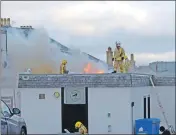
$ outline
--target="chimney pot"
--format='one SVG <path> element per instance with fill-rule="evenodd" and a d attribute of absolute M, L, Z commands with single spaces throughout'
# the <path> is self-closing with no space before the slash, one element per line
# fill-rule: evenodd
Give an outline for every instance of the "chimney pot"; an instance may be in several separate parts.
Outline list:
<path fill-rule="evenodd" d="M 111 47 L 108 47 L 108 51 L 111 51 L 112 50 Z"/>

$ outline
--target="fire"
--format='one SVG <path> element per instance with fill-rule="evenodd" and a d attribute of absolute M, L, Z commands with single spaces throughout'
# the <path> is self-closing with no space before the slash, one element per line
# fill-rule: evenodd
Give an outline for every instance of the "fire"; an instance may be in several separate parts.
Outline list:
<path fill-rule="evenodd" d="M 102 70 L 97 70 L 96 68 L 92 68 L 94 67 L 89 63 L 85 66 L 84 71 L 84 73 L 88 74 L 95 73 L 99 74 L 103 74 L 105 72 Z"/>

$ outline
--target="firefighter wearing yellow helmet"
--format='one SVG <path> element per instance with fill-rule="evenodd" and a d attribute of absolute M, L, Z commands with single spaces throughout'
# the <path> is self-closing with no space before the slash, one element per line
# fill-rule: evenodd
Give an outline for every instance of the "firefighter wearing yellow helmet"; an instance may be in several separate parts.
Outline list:
<path fill-rule="evenodd" d="M 87 128 L 79 121 L 78 120 L 75 124 L 75 129 L 79 129 L 79 133 L 82 134 L 87 134 Z"/>
<path fill-rule="evenodd" d="M 114 72 L 111 73 L 116 73 L 118 69 L 119 70 L 120 70 L 121 73 L 124 73 L 124 67 L 123 60 L 124 62 L 125 53 L 124 49 L 121 47 L 121 43 L 117 43 L 116 41 L 116 47 L 114 53 L 113 59 L 112 59 L 114 62 Z"/>
<path fill-rule="evenodd" d="M 65 60 L 63 60 L 60 66 L 60 74 L 68 74 L 68 70 L 67 72 L 66 67 L 67 61 Z"/>

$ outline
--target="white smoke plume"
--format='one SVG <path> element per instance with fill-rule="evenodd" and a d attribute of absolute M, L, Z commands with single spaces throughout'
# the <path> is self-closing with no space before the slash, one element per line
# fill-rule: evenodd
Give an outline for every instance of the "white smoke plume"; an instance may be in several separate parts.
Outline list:
<path fill-rule="evenodd" d="M 79 73 L 83 73 L 84 70 L 83 70 L 87 63 L 90 63 L 94 68 L 98 70 L 103 70 L 104 72 L 108 72 L 107 65 L 106 65 L 102 63 L 97 63 L 89 59 L 88 56 L 82 54 L 79 50 L 73 49 L 71 51 L 72 55 L 71 56 L 61 52 L 59 46 L 58 46 L 54 43 L 50 43 L 49 35 L 48 35 L 47 31 L 43 28 L 36 29 L 29 32 L 29 34 L 27 38 L 25 38 L 24 30 L 22 30 L 15 28 L 9 28 L 8 31 L 8 57 L 4 56 L 3 59 L 6 59 L 8 63 L 8 68 L 4 70 L 8 70 L 8 73 L 15 74 L 22 73 L 26 71 L 29 67 L 31 69 L 33 73 L 51 73 L 55 74 L 59 73 L 59 68 L 62 60 L 64 59 L 68 61 L 67 68 L 70 72 Z M 5 37 L 4 35 L 3 40 L 2 44 L 5 44 Z"/>

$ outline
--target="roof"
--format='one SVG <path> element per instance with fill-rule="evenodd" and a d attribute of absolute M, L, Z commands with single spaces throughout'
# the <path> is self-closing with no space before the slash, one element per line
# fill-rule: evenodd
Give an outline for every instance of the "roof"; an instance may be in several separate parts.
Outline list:
<path fill-rule="evenodd" d="M 158 77 L 150 75 L 144 74 L 127 74 L 123 73 L 121 74 L 69 74 L 65 75 L 55 74 L 36 75 L 32 74 L 20 74 L 18 80 L 18 88 L 52 88 L 71 87 L 87 87 L 92 88 L 101 87 L 99 88 L 108 87 L 112 87 L 110 88 L 117 87 L 138 87 L 151 86 L 150 77 L 152 77 L 154 82 L 155 86 L 175 86 L 175 77 Z"/>
<path fill-rule="evenodd" d="M 148 64 L 150 65 L 146 66 L 142 66 L 136 67 L 135 72 L 138 73 L 146 73 L 155 75 L 160 76 L 173 76 L 174 78 L 175 74 L 175 63 L 176 65 L 175 61 L 169 62 L 160 61 L 158 62 L 153 62 Z"/>

